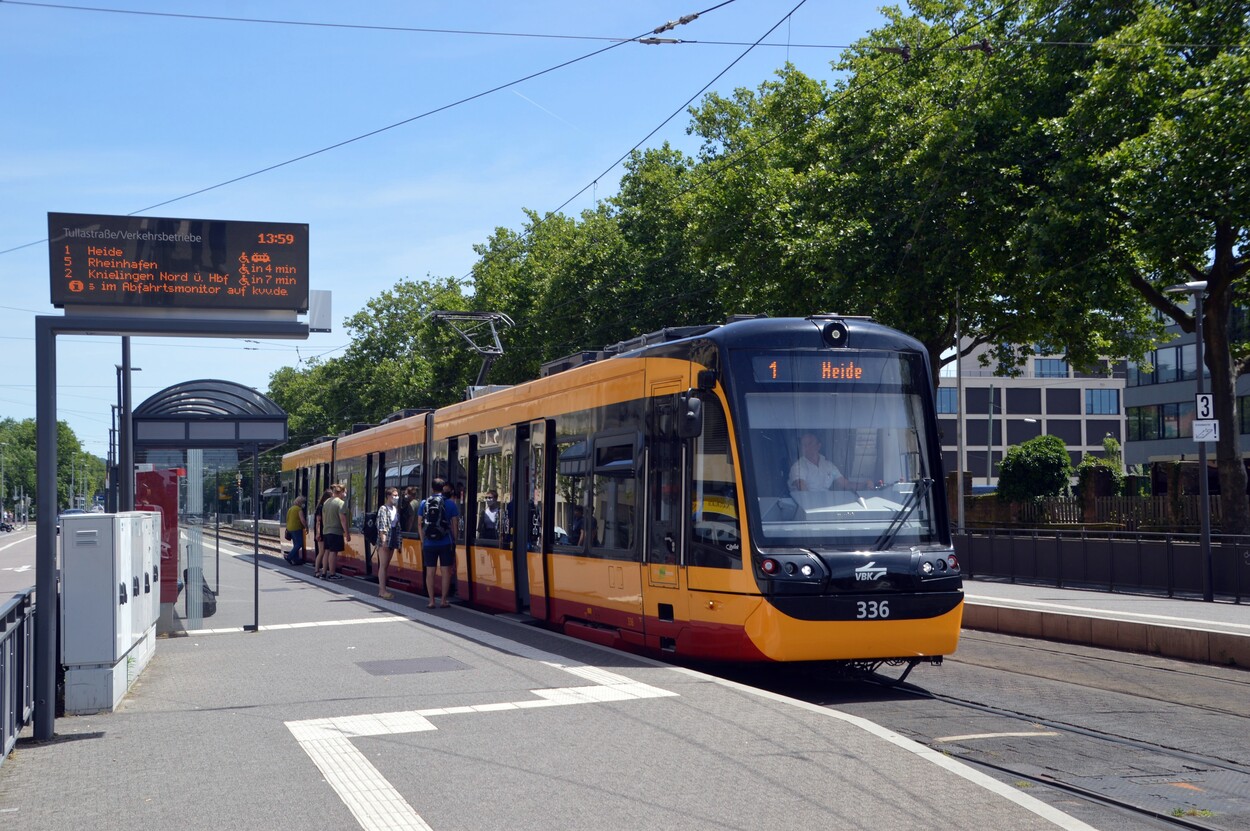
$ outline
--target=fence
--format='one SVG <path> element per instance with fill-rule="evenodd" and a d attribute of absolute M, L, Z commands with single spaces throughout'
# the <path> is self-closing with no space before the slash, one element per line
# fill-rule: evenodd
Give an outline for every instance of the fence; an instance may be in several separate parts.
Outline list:
<path fill-rule="evenodd" d="M 0 749 L 0 766 L 14 747 L 19 733 L 31 719 L 33 713 L 34 651 L 34 588 L 17 595 L 0 607 Z"/>
<path fill-rule="evenodd" d="M 1016 503 L 999 502 L 996 497 L 968 497 L 966 504 L 968 524 L 983 528 L 1017 526 L 1025 528 L 1056 525 L 1089 525 L 1112 526 L 1125 531 L 1197 531 L 1200 524 L 1200 496 L 1162 496 L 1147 497 L 1097 497 L 1090 506 L 1075 498 L 1059 497 Z M 1210 498 L 1208 515 L 1213 527 L 1218 528 L 1222 519 L 1222 502 L 1217 498 Z"/>
<path fill-rule="evenodd" d="M 1206 564 L 1197 534 L 1008 528 L 1003 529 L 972 529 L 954 538 L 964 574 L 972 578 L 998 578 L 1050 584 L 1065 587 L 1201 598 Z M 1250 537 L 1214 535 L 1211 540 L 1212 587 L 1216 598 L 1241 603 L 1250 584 Z"/>

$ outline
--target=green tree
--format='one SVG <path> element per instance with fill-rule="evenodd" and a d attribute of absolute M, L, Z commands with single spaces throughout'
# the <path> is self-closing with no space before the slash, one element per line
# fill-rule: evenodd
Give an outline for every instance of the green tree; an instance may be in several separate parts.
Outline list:
<path fill-rule="evenodd" d="M 1067 262 L 1097 254 L 1116 263 L 1116 282 L 1140 293 L 1150 305 L 1189 333 L 1196 329 L 1191 307 L 1163 290 L 1173 283 L 1205 280 L 1204 328 L 1205 356 L 1222 436 L 1216 447 L 1225 533 L 1250 533 L 1250 507 L 1246 499 L 1246 475 L 1238 445 L 1235 380 L 1250 368 L 1250 345 L 1243 331 L 1233 331 L 1233 309 L 1250 301 L 1247 258 L 1250 235 L 1250 155 L 1245 137 L 1250 134 L 1250 112 L 1245 91 L 1250 88 L 1250 3 L 1220 0 L 1168 4 L 1141 1 L 1122 4 L 1124 23 L 1095 44 L 1068 113 L 1053 125 L 1063 155 L 1052 171 L 1066 201 L 1054 204 L 1054 215 L 1072 222 L 1082 219 L 1084 232 L 1061 259 Z"/>
<path fill-rule="evenodd" d="M 997 492 L 998 498 L 1005 501 L 1028 501 L 1062 494 L 1068 487 L 1073 473 L 1070 456 L 1062 439 L 1052 435 L 1042 435 L 1016 446 L 1010 447 L 1001 463 Z"/>

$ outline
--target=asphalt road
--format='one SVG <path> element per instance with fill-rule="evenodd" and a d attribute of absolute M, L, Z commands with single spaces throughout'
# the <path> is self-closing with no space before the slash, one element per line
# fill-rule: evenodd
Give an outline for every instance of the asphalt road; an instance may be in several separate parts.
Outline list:
<path fill-rule="evenodd" d="M 20 529 L 6 533 L 0 532 L 0 601 L 6 600 L 12 595 L 35 585 L 35 536 L 33 524 L 26 529 Z"/>

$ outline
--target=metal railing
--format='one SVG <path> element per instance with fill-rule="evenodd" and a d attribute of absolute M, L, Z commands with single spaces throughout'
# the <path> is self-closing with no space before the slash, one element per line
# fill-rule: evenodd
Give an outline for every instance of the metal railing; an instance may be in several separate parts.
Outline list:
<path fill-rule="evenodd" d="M 3 751 L 0 755 L 0 766 L 15 745 L 19 733 L 33 717 L 34 655 L 34 616 L 35 612 L 34 589 L 30 588 L 15 596 L 0 607 L 0 741 Z"/>
<path fill-rule="evenodd" d="M 994 578 L 1053 585 L 1059 588 L 1083 588 L 1103 591 L 1203 598 L 1204 559 L 1198 534 L 1014 528 L 971 529 L 953 538 L 965 575 L 971 578 Z M 1216 598 L 1241 603 L 1250 585 L 1250 536 L 1215 535 L 1211 537 L 1212 585 Z"/>

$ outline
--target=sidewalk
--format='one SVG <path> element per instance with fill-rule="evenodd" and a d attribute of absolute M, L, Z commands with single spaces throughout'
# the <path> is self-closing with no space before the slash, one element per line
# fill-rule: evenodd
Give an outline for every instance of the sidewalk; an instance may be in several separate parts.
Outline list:
<path fill-rule="evenodd" d="M 58 719 L 56 740 L 38 745 L 26 738 L 0 770 L 0 815 L 5 827 L 52 831 L 124 826 L 130 831 L 181 829 L 527 829 L 954 828 L 992 825 L 997 831 L 1088 828 L 1026 794 L 863 719 L 581 642 L 463 608 L 429 611 L 371 598 L 372 585 L 350 580 L 330 585 L 284 565 L 260 569 L 261 631 L 219 626 L 239 586 L 251 593 L 250 559 L 223 553 L 221 565 L 222 608 L 201 630 L 160 641 L 152 663 L 114 713 Z"/>
<path fill-rule="evenodd" d="M 1054 640 L 1200 662 L 1250 668 L 1250 606 L 1096 591 L 1086 591 L 986 580 L 965 580 L 964 628 Z"/>

